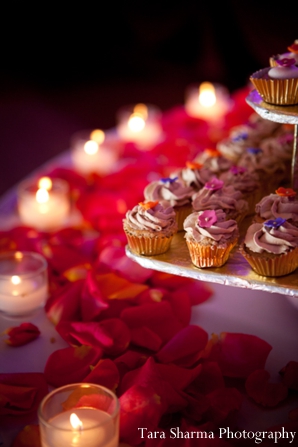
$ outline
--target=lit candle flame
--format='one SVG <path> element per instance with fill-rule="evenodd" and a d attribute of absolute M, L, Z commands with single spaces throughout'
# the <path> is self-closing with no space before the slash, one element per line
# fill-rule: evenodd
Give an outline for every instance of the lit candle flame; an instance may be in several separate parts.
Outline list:
<path fill-rule="evenodd" d="M 104 142 L 105 138 L 105 132 L 100 129 L 96 129 L 92 131 L 90 135 L 90 140 L 94 141 L 99 145 L 100 145 Z"/>
<path fill-rule="evenodd" d="M 41 177 L 38 183 L 38 188 L 40 188 L 44 189 L 48 191 L 51 189 L 52 189 L 52 180 L 48 177 Z"/>
<path fill-rule="evenodd" d="M 83 424 L 81 420 L 79 418 L 75 413 L 71 413 L 70 418 L 70 423 L 73 429 L 76 430 L 80 429 L 80 431 L 83 427 Z"/>
<path fill-rule="evenodd" d="M 17 285 L 21 283 L 21 278 L 19 276 L 15 275 L 14 275 L 11 277 L 11 281 L 13 285 Z"/>
<path fill-rule="evenodd" d="M 205 82 L 200 85 L 199 90 L 199 95 L 198 99 L 200 104 L 204 107 L 212 107 L 216 102 L 215 88 L 212 84 L 208 82 Z"/>
<path fill-rule="evenodd" d="M 41 188 L 37 190 L 36 195 L 36 200 L 39 204 L 43 204 L 48 202 L 49 200 L 49 193 L 46 188 Z"/>
<path fill-rule="evenodd" d="M 141 114 L 137 113 L 133 113 L 130 117 L 128 121 L 128 126 L 132 132 L 139 132 L 143 130 L 145 126 L 145 120 L 143 116 Z"/>
<path fill-rule="evenodd" d="M 84 145 L 84 149 L 85 153 L 89 155 L 93 155 L 97 153 L 99 149 L 99 146 L 97 142 L 93 140 L 88 140 Z"/>

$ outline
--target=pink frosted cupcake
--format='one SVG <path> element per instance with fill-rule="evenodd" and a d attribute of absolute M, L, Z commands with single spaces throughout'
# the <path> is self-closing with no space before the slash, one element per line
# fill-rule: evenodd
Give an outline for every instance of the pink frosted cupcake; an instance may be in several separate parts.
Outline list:
<path fill-rule="evenodd" d="M 183 223 L 185 219 L 192 211 L 192 203 L 191 203 L 193 192 L 193 188 L 190 186 L 186 186 L 178 180 L 178 176 L 173 178 L 163 178 L 158 181 L 155 181 L 146 186 L 144 193 L 145 199 L 148 201 L 157 201 L 164 203 L 168 206 L 172 206 L 176 213 L 176 218 L 178 226 L 178 231 L 183 231 Z"/>
<path fill-rule="evenodd" d="M 171 177 L 178 177 L 178 180 L 186 186 L 193 188 L 193 193 L 194 193 L 201 189 L 210 179 L 214 177 L 214 173 L 207 167 L 200 163 L 186 161 L 186 167 L 175 172 Z"/>
<path fill-rule="evenodd" d="M 278 157 L 274 156 L 266 156 L 261 148 L 257 147 L 251 147 L 246 149 L 245 153 L 241 157 L 238 162 L 238 166 L 244 167 L 251 172 L 255 172 L 258 176 L 259 181 L 264 194 L 269 194 L 277 188 L 284 177 L 285 171 L 285 165 Z"/>
<path fill-rule="evenodd" d="M 290 188 L 279 187 L 274 195 L 273 193 L 262 198 L 260 202 L 256 204 L 254 222 L 263 222 L 269 219 L 281 218 L 288 220 L 292 224 L 298 227 L 298 199 L 296 196 L 296 192 Z"/>
<path fill-rule="evenodd" d="M 223 173 L 219 178 L 224 181 L 225 185 L 232 185 L 236 190 L 241 192 L 243 196 L 243 199 L 247 201 L 248 205 L 248 210 L 247 215 L 255 214 L 255 206 L 261 198 L 261 194 L 260 183 L 257 174 L 254 172 L 248 171 L 245 167 L 239 166 L 232 166 L 228 172 Z"/>
<path fill-rule="evenodd" d="M 238 226 L 236 221 L 232 220 L 226 220 L 226 215 L 222 210 L 218 209 L 216 210 L 209 210 L 191 213 L 186 219 L 184 223 L 185 235 L 186 241 L 192 262 L 195 266 L 200 268 L 211 267 L 220 267 L 225 264 L 229 257 L 230 252 L 236 244 L 239 236 Z"/>
<path fill-rule="evenodd" d="M 232 219 L 240 223 L 247 213 L 248 209 L 248 205 L 241 192 L 236 190 L 233 185 L 225 185 L 222 180 L 215 178 L 209 182 L 207 182 L 203 188 L 193 196 L 193 207 L 194 211 L 198 211 L 222 209 L 226 214 L 228 219 Z"/>
<path fill-rule="evenodd" d="M 172 207 L 168 206 L 164 206 L 157 202 L 142 202 L 126 213 L 126 217 L 123 221 L 123 225 L 127 238 L 130 249 L 135 253 L 148 256 L 157 255 L 166 252 L 169 248 L 173 237 L 177 230 L 177 226 L 175 213 Z"/>
<path fill-rule="evenodd" d="M 228 171 L 232 165 L 232 161 L 223 156 L 217 149 L 205 149 L 202 153 L 197 156 L 195 160 L 196 161 L 203 164 L 205 168 L 208 168 L 214 175 L 218 177 L 224 172 Z M 206 181 L 210 180 L 210 178 L 207 180 Z"/>
<path fill-rule="evenodd" d="M 281 276 L 286 275 L 294 271 L 298 266 L 298 228 L 292 225 L 287 220 L 280 218 L 268 220 L 263 223 L 254 223 L 248 229 L 243 243 L 240 248 L 241 253 L 251 266 L 259 275 L 266 276 Z"/>

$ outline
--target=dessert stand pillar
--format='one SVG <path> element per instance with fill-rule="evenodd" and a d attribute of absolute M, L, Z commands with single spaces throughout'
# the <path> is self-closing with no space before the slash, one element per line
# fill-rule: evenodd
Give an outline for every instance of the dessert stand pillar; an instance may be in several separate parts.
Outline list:
<path fill-rule="evenodd" d="M 291 168 L 291 185 L 294 190 L 298 191 L 298 148 L 297 150 L 298 142 L 298 105 L 292 106 L 278 106 L 267 103 L 261 97 L 256 90 L 253 90 L 246 99 L 247 102 L 262 118 L 279 123 L 286 124 L 290 124 L 294 125 L 294 131 L 293 152 Z"/>

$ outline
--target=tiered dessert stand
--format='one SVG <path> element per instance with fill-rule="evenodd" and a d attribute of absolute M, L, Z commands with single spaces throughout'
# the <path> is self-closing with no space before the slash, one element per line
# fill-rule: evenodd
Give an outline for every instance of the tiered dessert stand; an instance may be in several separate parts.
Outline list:
<path fill-rule="evenodd" d="M 183 232 L 179 232 L 174 238 L 170 250 L 162 255 L 154 256 L 144 256 L 133 254 L 127 246 L 126 250 L 127 256 L 135 261 L 143 267 L 172 274 L 209 282 L 238 287 L 277 293 L 294 297 L 298 297 L 298 275 L 297 270 L 291 274 L 281 277 L 270 278 L 261 276 L 255 273 L 239 252 L 235 246 L 228 261 L 223 267 L 217 268 L 200 269 L 194 266 L 191 262 L 187 246 L 185 241 Z M 294 124 L 294 146 L 291 171 L 291 180 L 292 188 L 298 191 L 298 151 L 297 147 L 298 143 L 298 106 L 275 106 L 264 102 L 255 89 L 249 95 L 246 100 L 249 105 L 263 118 L 279 123 Z M 246 219 L 241 229 L 242 237 L 250 221 Z"/>

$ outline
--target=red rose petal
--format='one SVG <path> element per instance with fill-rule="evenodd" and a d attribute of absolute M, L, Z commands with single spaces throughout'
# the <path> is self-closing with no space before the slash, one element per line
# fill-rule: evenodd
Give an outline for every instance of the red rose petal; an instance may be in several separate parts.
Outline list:
<path fill-rule="evenodd" d="M 245 386 L 246 391 L 249 397 L 250 397 L 257 403 L 263 406 L 268 407 L 275 407 L 286 398 L 288 394 L 288 390 L 286 386 L 282 383 L 269 383 L 270 374 L 266 370 L 260 369 L 261 370 L 256 370 L 249 375 L 246 381 Z"/>
<path fill-rule="evenodd" d="M 150 432 L 156 430 L 162 414 L 162 408 L 160 396 L 156 392 L 154 389 L 149 386 L 134 385 L 125 392 L 120 398 L 120 441 L 128 443 L 132 445 L 139 445 L 142 441 L 138 427 L 147 427 Z"/>
<path fill-rule="evenodd" d="M 160 349 L 162 343 L 162 339 L 154 332 L 146 326 L 141 326 L 143 327 L 139 327 L 131 329 L 131 342 L 137 346 L 146 348 L 152 351 L 158 351 L 158 349 Z"/>
<path fill-rule="evenodd" d="M 256 336 L 252 335 L 237 333 L 222 333 L 217 344 L 214 345 L 209 359 L 217 361 L 220 368 L 224 376 L 233 377 L 246 378 L 254 370 L 263 368 L 267 358 L 272 348 L 272 346 L 265 341 Z"/>
<path fill-rule="evenodd" d="M 36 418 L 36 411 L 42 399 L 48 392 L 48 387 L 44 375 L 40 373 L 12 373 L 10 374 L 0 374 L 0 426 L 6 426 L 6 424 L 12 424 L 16 422 L 28 423 Z"/>
<path fill-rule="evenodd" d="M 207 419 L 212 421 L 217 424 L 222 423 L 227 420 L 228 417 L 240 410 L 243 399 L 242 394 L 235 388 L 219 388 L 210 393 L 207 396 L 210 401 L 211 406 L 206 415 Z"/>
<path fill-rule="evenodd" d="M 187 390 L 193 394 L 200 393 L 205 395 L 210 393 L 220 388 L 224 388 L 225 386 L 224 378 L 218 365 L 216 362 L 204 361 L 200 364 L 201 368 L 201 371 L 198 377 L 193 381 L 191 385 Z"/>
<path fill-rule="evenodd" d="M 118 386 L 120 378 L 119 377 L 119 372 L 115 364 L 112 360 L 108 359 L 99 360 L 99 361 L 91 371 L 85 378 L 83 382 L 89 383 L 93 383 L 104 386 L 109 389 L 115 391 Z"/>
<path fill-rule="evenodd" d="M 208 336 L 207 332 L 198 326 L 190 325 L 183 329 L 178 333 L 157 353 L 156 357 L 160 362 L 165 363 L 176 363 L 182 365 L 186 362 L 188 366 L 191 359 L 193 355 L 193 362 L 197 358 L 200 351 L 204 349 L 206 345 L 208 340 Z"/>
<path fill-rule="evenodd" d="M 62 386 L 71 383 L 82 382 L 90 372 L 90 368 L 96 365 L 102 356 L 103 352 L 102 349 L 83 345 L 79 347 L 71 347 L 58 350 L 53 352 L 49 357 L 45 366 L 45 376 L 48 383 L 56 387 Z"/>
<path fill-rule="evenodd" d="M 38 327 L 31 323 L 22 323 L 21 325 L 7 329 L 5 332 L 8 336 L 9 338 L 4 341 L 11 346 L 21 346 L 30 342 L 31 341 L 35 340 L 40 334 Z"/>
<path fill-rule="evenodd" d="M 69 282 L 55 292 L 52 292 L 51 296 L 47 301 L 45 308 L 48 317 L 52 322 L 55 325 L 60 321 L 68 320 L 66 321 L 79 320 L 80 318 L 80 302 L 82 291 L 85 281 L 83 280 L 79 280 L 75 282 Z"/>
<path fill-rule="evenodd" d="M 280 373 L 282 377 L 282 382 L 289 388 L 294 390 L 298 390 L 298 362 L 294 361 L 290 361 L 280 372 Z"/>
<path fill-rule="evenodd" d="M 39 426 L 40 425 L 27 425 L 22 429 L 24 430 L 20 431 L 16 437 L 13 442 L 12 447 L 41 447 L 40 431 Z"/>
<path fill-rule="evenodd" d="M 145 326 L 157 334 L 164 342 L 170 340 L 183 327 L 181 323 L 173 313 L 171 305 L 166 301 L 161 301 L 163 302 L 150 303 L 139 306 L 126 308 L 121 314 L 121 317 L 130 328 L 135 328 Z"/>

